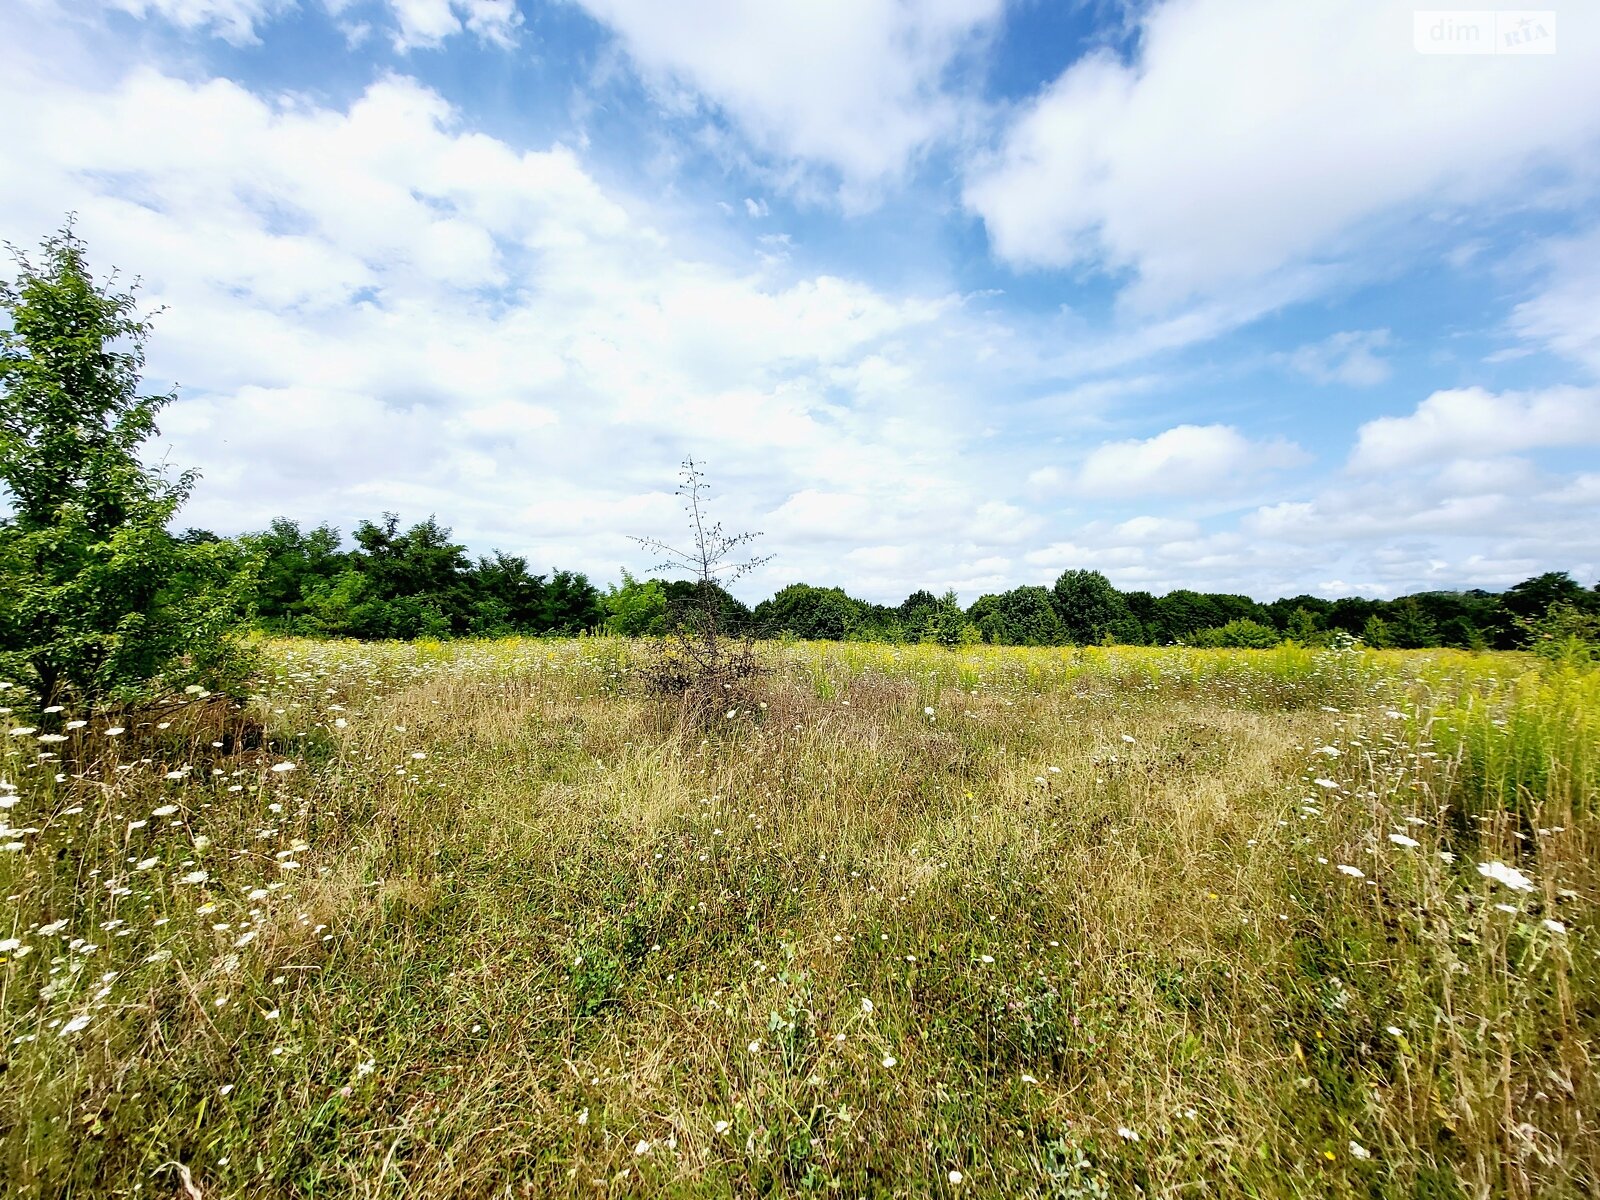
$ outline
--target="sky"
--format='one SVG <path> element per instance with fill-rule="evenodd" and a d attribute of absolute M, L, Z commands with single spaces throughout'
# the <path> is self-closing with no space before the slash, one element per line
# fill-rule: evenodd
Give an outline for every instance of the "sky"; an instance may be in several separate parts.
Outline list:
<path fill-rule="evenodd" d="M 730 530 L 759 530 L 770 561 L 735 589 L 749 600 L 801 580 L 893 604 L 918 587 L 964 600 L 1091 567 L 1126 589 L 1388 596 L 1433 588 L 1501 588 L 1546 569 L 1600 579 L 1600 5 L 1574 2 L 1522 16 L 1526 53 L 1421 53 L 1433 17 L 1381 0 L 0 0 L 0 238 L 34 248 L 73 211 L 95 270 L 138 280 L 155 317 L 146 378 L 154 390 L 179 384 L 151 457 L 203 475 L 179 523 L 239 534 L 281 515 L 342 528 L 391 510 L 407 525 L 435 513 L 474 553 L 500 548 L 604 582 L 653 565 L 628 535 L 685 540 L 675 476 L 686 455 L 706 464 L 716 514 Z"/>

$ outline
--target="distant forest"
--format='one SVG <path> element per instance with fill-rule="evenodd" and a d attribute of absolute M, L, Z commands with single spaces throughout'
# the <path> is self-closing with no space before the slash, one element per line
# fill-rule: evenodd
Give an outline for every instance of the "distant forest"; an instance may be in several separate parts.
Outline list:
<path fill-rule="evenodd" d="M 794 583 L 751 608 L 724 591 L 720 595 L 724 629 L 758 636 L 913 643 L 1035 645 L 1127 644 L 1268 647 L 1289 639 L 1307 646 L 1353 637 L 1380 648 L 1514 649 L 1527 646 L 1552 613 L 1588 631 L 1600 623 L 1600 584 L 1587 588 L 1563 572 L 1544 573 L 1499 593 L 1480 590 L 1424 592 L 1388 600 L 1295 596 L 1262 603 L 1242 595 L 1180 589 L 1159 597 L 1144 591 L 1119 591 L 1099 571 L 1066 570 L 1049 586 L 1024 586 L 982 597 L 963 609 L 954 593 L 914 592 L 897 606 L 875 605 L 836 588 Z M 255 606 L 258 627 L 279 634 L 370 639 L 469 636 L 615 634 L 644 637 L 669 632 L 698 586 L 691 581 L 636 578 L 624 570 L 621 582 L 602 589 L 576 571 L 531 572 L 525 559 L 500 552 L 474 559 L 432 518 L 403 530 L 393 514 L 379 522 L 363 521 L 353 532 L 354 547 L 346 551 L 339 531 L 325 524 L 304 531 L 296 521 L 278 518 L 266 531 L 231 540 L 259 572 Z M 179 541 L 227 542 L 206 530 L 189 530 Z"/>

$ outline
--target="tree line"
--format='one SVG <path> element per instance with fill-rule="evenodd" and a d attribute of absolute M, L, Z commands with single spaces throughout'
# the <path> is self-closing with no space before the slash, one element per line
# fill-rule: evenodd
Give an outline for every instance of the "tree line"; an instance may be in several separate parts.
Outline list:
<path fill-rule="evenodd" d="M 1600 621 L 1600 585 L 1586 588 L 1562 571 L 1540 574 L 1499 593 L 1482 590 L 1420 592 L 1390 600 L 1347 597 L 1332 600 L 1304 594 L 1263 603 L 1244 595 L 1179 589 L 1163 595 L 1118 589 L 1096 570 L 1067 569 L 1049 586 L 1022 586 L 962 605 L 954 593 L 914 592 L 896 606 L 873 603 L 836 588 L 795 583 L 750 607 L 713 582 L 636 577 L 624 568 L 619 582 L 602 589 L 576 571 L 533 572 L 524 558 L 497 551 L 474 559 L 433 516 L 404 530 L 393 513 L 378 521 L 362 521 L 345 550 L 339 531 L 326 523 L 307 530 L 289 518 L 276 519 L 267 530 L 235 539 L 236 552 L 259 562 L 254 617 L 261 629 L 280 634 L 385 638 L 611 633 L 628 636 L 661 636 L 673 631 L 705 586 L 713 589 L 721 627 L 730 633 L 829 640 L 1054 646 L 1102 644 L 1270 647 L 1286 640 L 1313 646 L 1343 637 L 1381 648 L 1515 649 L 1529 644 L 1536 623 L 1553 610 Z M 183 539 L 197 544 L 225 541 L 204 531 L 190 531 Z"/>

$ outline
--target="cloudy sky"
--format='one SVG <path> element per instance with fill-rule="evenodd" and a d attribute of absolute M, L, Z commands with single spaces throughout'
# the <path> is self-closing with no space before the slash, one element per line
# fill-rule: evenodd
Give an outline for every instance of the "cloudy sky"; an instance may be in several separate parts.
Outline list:
<path fill-rule="evenodd" d="M 671 487 L 686 453 L 707 461 L 725 522 L 762 531 L 774 561 L 741 589 L 752 598 L 802 579 L 893 603 L 917 586 L 977 595 L 1095 567 L 1124 587 L 1388 595 L 1429 587 L 1500 587 L 1547 568 L 1600 577 L 1600 5 L 1570 1 L 1556 13 L 1553 54 L 1420 55 L 1412 5 L 1371 0 L 6 0 L 0 7 L 0 238 L 33 246 L 75 209 L 95 267 L 139 276 L 158 317 L 149 378 L 181 384 L 155 453 L 205 476 L 182 522 L 239 533 L 281 514 L 342 526 L 393 509 L 407 522 L 435 513 L 477 552 L 497 546 L 604 580 L 651 565 L 625 536 L 682 534 Z"/>

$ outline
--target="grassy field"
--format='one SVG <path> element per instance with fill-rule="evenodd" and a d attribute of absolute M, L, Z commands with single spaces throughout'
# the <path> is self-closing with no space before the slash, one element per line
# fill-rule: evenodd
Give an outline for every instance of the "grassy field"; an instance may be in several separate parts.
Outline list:
<path fill-rule="evenodd" d="M 1599 986 L 1593 906 L 1600 895 L 1600 673 L 1507 655 L 1274 651 L 940 649 L 836 645 L 766 646 L 773 673 L 698 729 L 634 686 L 638 646 L 603 640 L 383 645 L 269 642 L 257 695 L 242 713 L 205 696 L 107 728 L 102 720 L 43 737 L 12 712 L 0 788 L 0 1192 L 9 1197 L 876 1196 L 1593 1196 L 1600 1188 Z"/>

